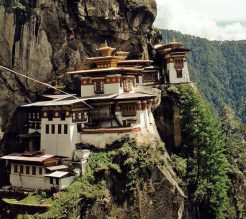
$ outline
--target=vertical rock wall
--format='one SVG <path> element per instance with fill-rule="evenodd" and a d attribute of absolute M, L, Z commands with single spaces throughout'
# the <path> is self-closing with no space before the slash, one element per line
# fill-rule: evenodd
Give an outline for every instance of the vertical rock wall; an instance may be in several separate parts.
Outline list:
<path fill-rule="evenodd" d="M 44 82 L 50 82 L 55 75 L 61 75 L 69 69 L 76 69 L 85 63 L 86 57 L 94 55 L 96 49 L 100 44 L 106 40 L 114 47 L 131 52 L 133 56 L 141 56 L 142 51 L 147 51 L 150 46 L 152 38 L 152 27 L 156 14 L 156 0 L 56 0 L 52 1 L 46 0 L 0 0 L 0 64 Z M 32 95 L 33 91 L 39 91 L 41 87 L 29 81 L 24 80 L 13 75 L 7 72 L 0 72 L 0 88 L 2 92 L 0 98 L 0 111 L 4 118 L 4 129 L 11 119 L 14 111 L 21 103 L 27 102 Z"/>

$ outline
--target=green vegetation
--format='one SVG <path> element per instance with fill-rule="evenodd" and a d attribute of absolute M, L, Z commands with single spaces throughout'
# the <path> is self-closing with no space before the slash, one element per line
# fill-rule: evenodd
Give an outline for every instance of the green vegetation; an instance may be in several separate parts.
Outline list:
<path fill-rule="evenodd" d="M 26 6 L 21 3 L 17 1 L 14 1 L 13 4 L 12 8 L 15 10 L 17 10 L 17 9 L 22 11 L 26 11 Z"/>
<path fill-rule="evenodd" d="M 164 162 L 163 158 L 164 150 L 164 146 L 161 145 L 156 148 L 155 146 L 144 145 L 138 146 L 133 142 L 124 143 L 121 148 L 110 151 L 103 151 L 94 152 L 90 155 L 87 167 L 86 174 L 82 177 L 78 177 L 73 184 L 63 191 L 58 193 L 54 199 L 48 198 L 49 202 L 52 206 L 48 212 L 43 214 L 29 215 L 25 215 L 21 218 L 40 218 L 44 219 L 49 218 L 72 218 L 83 217 L 93 205 L 97 199 L 99 200 L 116 195 L 118 197 L 113 200 L 120 206 L 125 200 L 134 202 L 136 193 L 136 188 L 138 188 L 150 177 L 152 168 L 157 165 L 161 166 Z M 108 217 L 113 218 L 115 214 L 120 214 L 120 209 L 114 206 L 113 205 L 112 210 L 108 211 Z M 32 196 L 28 198 L 37 201 L 40 197 Z"/>
<path fill-rule="evenodd" d="M 225 105 L 229 106 L 236 112 L 236 116 L 240 118 L 242 122 L 246 122 L 246 91 L 245 87 L 246 81 L 246 41 L 227 41 L 223 42 L 217 41 L 210 41 L 202 38 L 181 34 L 180 32 L 165 30 L 159 30 L 163 37 L 163 42 L 170 41 L 175 37 L 178 41 L 182 41 L 185 46 L 192 49 L 192 51 L 189 55 L 189 66 L 191 78 L 193 82 L 196 82 L 200 90 L 218 112 L 222 112 Z"/>
<path fill-rule="evenodd" d="M 246 125 L 241 123 L 240 121 L 235 118 L 235 114 L 233 110 L 230 107 L 226 106 L 223 111 L 222 120 L 223 129 L 226 141 L 227 149 L 228 153 L 229 151 L 229 156 L 230 162 L 236 172 L 239 170 L 244 173 L 245 177 L 246 175 L 246 143 L 244 139 L 244 137 L 246 134 Z"/>
<path fill-rule="evenodd" d="M 226 218 L 228 211 L 229 204 L 228 197 L 228 193 L 230 182 L 228 176 L 230 169 L 229 163 L 227 160 L 225 140 L 224 139 L 220 123 L 207 103 L 199 93 L 191 85 L 182 85 L 179 87 L 174 87 L 172 86 L 167 89 L 168 94 L 171 98 L 175 98 L 181 108 L 181 120 L 182 136 L 184 136 L 179 156 L 184 157 L 178 159 L 183 161 L 180 165 L 181 175 L 187 186 L 189 193 L 190 200 L 194 201 L 198 207 L 202 215 L 208 218 Z M 184 175 L 184 169 L 186 167 L 186 171 Z M 177 157 L 173 160 L 177 160 Z M 186 165 L 184 163 L 186 160 Z"/>
<path fill-rule="evenodd" d="M 36 206 L 41 206 L 39 207 L 45 206 L 43 207 L 47 206 L 47 207 L 51 206 L 52 202 L 52 201 L 48 196 L 47 198 L 46 193 L 42 192 L 44 193 L 42 193 L 35 195 L 30 195 L 25 198 L 21 200 L 11 199 L 3 199 L 4 202 L 15 205 L 19 205 Z"/>

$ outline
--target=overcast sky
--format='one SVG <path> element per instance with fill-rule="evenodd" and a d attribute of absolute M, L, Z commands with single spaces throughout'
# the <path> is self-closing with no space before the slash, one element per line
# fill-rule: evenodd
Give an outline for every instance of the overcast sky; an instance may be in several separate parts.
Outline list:
<path fill-rule="evenodd" d="M 237 40 L 246 39 L 246 0 L 156 0 L 158 7 L 158 13 L 156 21 L 155 26 L 160 28 L 167 29 L 177 30 L 184 33 L 207 38 L 211 40 Z"/>

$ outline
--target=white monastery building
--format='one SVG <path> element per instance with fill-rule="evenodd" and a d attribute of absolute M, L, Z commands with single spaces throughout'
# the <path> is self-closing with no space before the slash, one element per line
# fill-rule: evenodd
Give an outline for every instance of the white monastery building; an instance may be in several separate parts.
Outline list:
<path fill-rule="evenodd" d="M 172 84 L 187 83 L 191 82 L 190 79 L 188 68 L 186 53 L 191 51 L 190 49 L 186 48 L 181 44 L 183 43 L 177 42 L 174 38 L 174 41 L 169 43 L 165 45 L 159 45 L 155 46 L 155 49 L 157 53 L 157 55 L 162 61 L 161 60 L 161 65 L 162 75 L 164 83 L 168 84 Z"/>
<path fill-rule="evenodd" d="M 163 62 L 161 68 L 152 65 L 154 61 L 148 60 L 126 60 L 128 53 L 122 51 L 114 53 L 116 49 L 108 46 L 106 42 L 103 46 L 98 49 L 100 56 L 88 58 L 88 68 L 66 73 L 71 77 L 78 77 L 81 83 L 81 95 L 77 97 L 73 95 L 43 95 L 44 101 L 23 105 L 22 108 L 28 114 L 27 122 L 28 130 L 19 136 L 21 144 L 23 148 L 23 153 L 15 153 L 2 157 L 10 168 L 10 183 L 13 188 L 29 190 L 50 190 L 54 189 L 58 190 L 66 188 L 73 180 L 75 173 L 72 169 L 70 164 L 78 161 L 81 165 L 82 174 L 85 170 L 86 164 L 90 152 L 82 149 L 90 147 L 104 148 L 116 141 L 131 133 L 144 131 L 148 131 L 154 122 L 152 111 L 152 103 L 155 97 L 154 95 L 136 92 L 136 87 L 140 85 L 152 85 L 158 83 L 161 77 L 165 78 L 166 83 L 185 83 L 190 82 L 185 53 L 191 50 L 183 48 L 181 44 L 176 42 L 169 43 L 168 45 L 156 47 L 157 54 L 162 58 Z M 161 76 L 159 73 L 161 69 Z"/>

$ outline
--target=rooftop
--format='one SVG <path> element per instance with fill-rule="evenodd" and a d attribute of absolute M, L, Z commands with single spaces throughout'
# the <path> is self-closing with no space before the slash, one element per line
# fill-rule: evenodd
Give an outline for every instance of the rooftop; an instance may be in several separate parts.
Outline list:
<path fill-rule="evenodd" d="M 118 64 L 135 63 L 153 63 L 153 61 L 151 60 L 139 60 L 135 59 L 137 60 L 129 60 L 119 61 Z"/>
<path fill-rule="evenodd" d="M 53 100 L 62 99 L 70 98 L 76 95 L 74 94 L 69 95 L 65 94 L 64 95 L 58 94 L 60 95 L 42 95 L 42 96 Z"/>
<path fill-rule="evenodd" d="M 55 172 L 48 174 L 44 175 L 47 177 L 60 178 L 61 178 L 69 174 L 69 172 L 59 171 L 55 171 Z"/>
<path fill-rule="evenodd" d="M 28 156 L 22 153 L 14 153 L 1 157 L 1 159 L 15 161 L 22 161 L 35 162 L 42 163 L 48 159 L 57 157 L 54 155 L 44 154 L 38 153 L 40 154 L 35 154 L 32 156 Z"/>
<path fill-rule="evenodd" d="M 38 106 L 42 107 L 47 106 L 68 106 L 78 103 L 84 103 L 87 107 L 91 108 L 91 106 L 90 106 L 86 103 L 85 103 L 83 99 L 76 98 L 76 99 L 63 100 L 57 99 L 49 101 L 45 101 L 37 102 L 29 104 L 24 105 L 21 107 L 27 107 Z"/>
<path fill-rule="evenodd" d="M 64 165 L 59 165 L 57 166 L 53 166 L 47 167 L 45 168 L 51 171 L 54 171 L 68 169 L 68 167 Z"/>
<path fill-rule="evenodd" d="M 91 100 L 102 100 L 111 99 L 117 96 L 119 94 L 101 94 L 103 95 L 99 95 L 89 96 L 83 97 L 84 101 Z"/>
<path fill-rule="evenodd" d="M 81 74 L 94 73 L 98 73 L 115 72 L 120 72 L 137 73 L 142 73 L 144 69 L 134 68 L 115 67 L 110 67 L 112 68 L 106 68 L 96 69 L 98 68 L 87 70 L 83 70 L 68 72 L 68 74 L 72 75 Z"/>
<path fill-rule="evenodd" d="M 116 98 L 113 99 L 117 100 L 128 99 L 132 99 L 136 98 L 134 99 L 143 98 L 150 98 L 150 99 L 155 97 L 157 96 L 147 94 L 145 93 L 121 93 L 123 94 L 119 94 Z"/>

